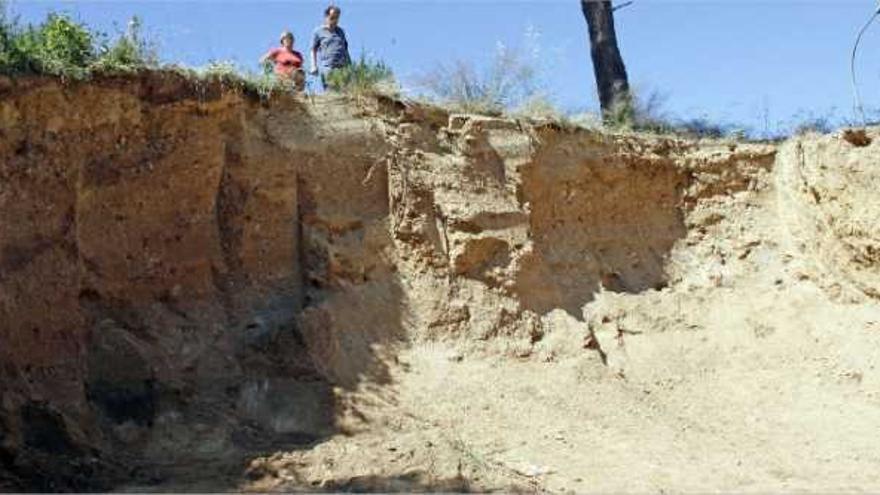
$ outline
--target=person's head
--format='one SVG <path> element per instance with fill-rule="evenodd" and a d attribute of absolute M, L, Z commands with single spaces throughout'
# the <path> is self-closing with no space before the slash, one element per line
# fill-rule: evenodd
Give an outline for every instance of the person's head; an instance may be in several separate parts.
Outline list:
<path fill-rule="evenodd" d="M 331 5 L 326 8 L 324 13 L 325 17 L 325 22 L 328 27 L 334 28 L 338 25 L 341 14 L 341 9 L 335 5 Z"/>
<path fill-rule="evenodd" d="M 289 49 L 293 47 L 295 38 L 292 32 L 288 31 L 285 31 L 281 33 L 279 41 L 281 45 Z"/>

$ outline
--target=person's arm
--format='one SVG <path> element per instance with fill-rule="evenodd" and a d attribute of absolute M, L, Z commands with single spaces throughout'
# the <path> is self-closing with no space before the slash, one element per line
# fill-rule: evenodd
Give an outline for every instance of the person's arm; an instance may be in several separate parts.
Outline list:
<path fill-rule="evenodd" d="M 318 49 L 320 44 L 320 40 L 319 35 L 317 30 L 314 32 L 312 44 L 310 52 L 311 58 L 310 63 L 311 61 L 310 72 L 312 74 L 318 74 L 317 55 Z"/>
<path fill-rule="evenodd" d="M 341 28 L 339 28 L 340 33 L 344 43 L 345 54 L 347 63 L 352 64 L 349 50 L 349 45 L 345 31 Z"/>
<path fill-rule="evenodd" d="M 264 64 L 268 61 L 270 61 L 270 60 L 274 62 L 275 58 L 277 55 L 277 49 L 273 48 L 263 56 L 262 56 L 260 60 L 260 64 Z"/>
<path fill-rule="evenodd" d="M 317 49 L 312 47 L 311 52 L 311 60 L 310 73 L 314 74 L 318 74 L 317 61 Z"/>

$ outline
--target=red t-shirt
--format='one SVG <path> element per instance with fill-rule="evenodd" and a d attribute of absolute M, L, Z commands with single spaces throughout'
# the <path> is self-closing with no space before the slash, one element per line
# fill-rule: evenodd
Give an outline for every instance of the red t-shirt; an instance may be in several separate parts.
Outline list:
<path fill-rule="evenodd" d="M 277 47 L 279 48 L 274 48 L 268 53 L 267 58 L 275 63 L 275 72 L 280 75 L 289 76 L 297 69 L 302 68 L 303 59 L 302 55 L 298 52 L 294 50 L 289 50 L 283 47 Z"/>

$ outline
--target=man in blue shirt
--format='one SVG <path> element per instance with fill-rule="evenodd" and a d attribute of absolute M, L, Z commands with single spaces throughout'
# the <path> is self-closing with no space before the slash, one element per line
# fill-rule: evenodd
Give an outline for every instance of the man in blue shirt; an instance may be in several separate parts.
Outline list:
<path fill-rule="evenodd" d="M 322 84 L 326 90 L 326 76 L 330 71 L 350 65 L 351 61 L 348 49 L 348 43 L 343 29 L 338 26 L 341 10 L 338 6 L 332 5 L 325 10 L 325 17 L 324 24 L 316 29 L 314 33 L 311 50 L 311 74 L 316 75 L 320 72 Z"/>

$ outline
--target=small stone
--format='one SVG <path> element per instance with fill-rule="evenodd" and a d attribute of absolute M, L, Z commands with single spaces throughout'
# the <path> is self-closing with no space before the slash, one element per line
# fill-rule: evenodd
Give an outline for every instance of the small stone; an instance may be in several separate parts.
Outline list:
<path fill-rule="evenodd" d="M 842 134 L 843 139 L 854 146 L 859 147 L 864 147 L 870 145 L 872 141 L 870 137 L 867 136 L 865 129 L 845 129 Z"/>
<path fill-rule="evenodd" d="M 516 471 L 525 476 L 534 478 L 535 477 L 543 476 L 552 474 L 556 471 L 546 466 L 529 465 L 521 469 L 517 469 Z"/>

